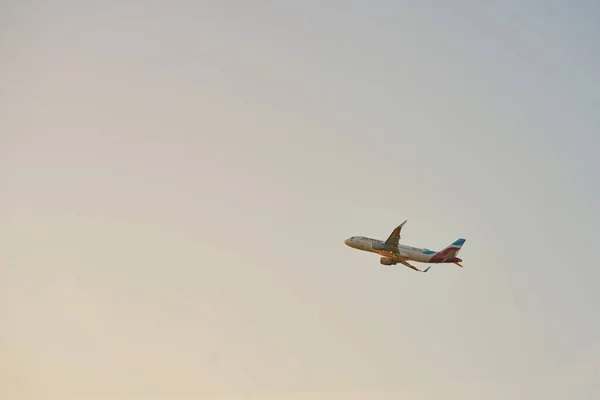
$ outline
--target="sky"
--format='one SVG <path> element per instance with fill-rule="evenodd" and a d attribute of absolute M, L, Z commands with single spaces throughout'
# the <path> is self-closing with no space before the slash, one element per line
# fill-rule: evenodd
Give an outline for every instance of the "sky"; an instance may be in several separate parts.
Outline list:
<path fill-rule="evenodd" d="M 344 2 L 135 1 L 6 0 L 0 6 L 0 398 L 20 400 L 306 399 L 596 399 L 600 390 L 600 325 L 597 257 L 600 190 L 599 128 L 600 82 L 600 7 L 592 1 L 404 1 Z M 377 256 L 345 247 L 343 240 L 355 235 L 384 239 L 404 220 L 401 243 L 440 250 L 462 236 L 467 240 L 460 254 L 465 268 L 439 264 L 423 275 L 404 267 L 382 267 Z"/>

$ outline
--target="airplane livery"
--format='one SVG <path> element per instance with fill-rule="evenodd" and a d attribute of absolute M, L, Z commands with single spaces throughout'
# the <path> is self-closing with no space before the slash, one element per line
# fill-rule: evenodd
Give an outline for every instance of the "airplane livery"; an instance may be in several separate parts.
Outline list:
<path fill-rule="evenodd" d="M 390 266 L 400 263 L 412 269 L 421 272 L 427 272 L 431 267 L 421 270 L 408 263 L 408 261 L 437 264 L 444 263 L 452 263 L 460 267 L 462 259 L 456 257 L 466 240 L 462 238 L 457 240 L 441 251 L 436 251 L 408 246 L 399 244 L 400 234 L 402 228 L 407 221 L 405 221 L 394 229 L 385 242 L 380 240 L 359 236 L 354 236 L 344 241 L 347 246 L 359 250 L 375 253 L 381 255 L 380 264 Z"/>

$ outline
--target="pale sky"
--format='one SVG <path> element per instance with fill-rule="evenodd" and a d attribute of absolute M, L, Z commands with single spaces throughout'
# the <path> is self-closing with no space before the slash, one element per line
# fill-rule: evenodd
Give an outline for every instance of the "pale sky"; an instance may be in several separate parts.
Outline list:
<path fill-rule="evenodd" d="M 16 1 L 0 1 L 0 398 L 13 400 L 340 399 L 494 400 L 499 399 L 597 399 L 600 392 L 599 242 L 600 146 L 600 7 L 592 1 L 295 1 Z M 465 268 L 439 264 L 423 275 L 404 267 L 383 267 L 378 256 L 347 248 L 342 242 L 353 234 L 384 239 L 406 218 L 401 243 L 440 250 L 461 236 L 468 239 L 460 254 Z"/>

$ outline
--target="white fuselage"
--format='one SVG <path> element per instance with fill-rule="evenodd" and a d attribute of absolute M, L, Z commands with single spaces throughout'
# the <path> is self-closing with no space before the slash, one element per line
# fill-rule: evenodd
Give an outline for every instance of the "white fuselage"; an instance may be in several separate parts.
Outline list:
<path fill-rule="evenodd" d="M 428 249 L 418 248 L 410 246 L 398 244 L 399 255 L 388 250 L 384 249 L 384 242 L 382 241 L 370 238 L 356 236 L 348 239 L 344 242 L 346 245 L 355 249 L 378 254 L 397 261 L 400 257 L 406 260 L 411 260 L 417 262 L 428 263 L 437 252 Z"/>

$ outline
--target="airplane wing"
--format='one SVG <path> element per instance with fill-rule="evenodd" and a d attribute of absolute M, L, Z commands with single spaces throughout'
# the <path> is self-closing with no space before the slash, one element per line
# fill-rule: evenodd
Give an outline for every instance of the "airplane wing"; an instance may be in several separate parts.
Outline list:
<path fill-rule="evenodd" d="M 421 270 L 413 266 L 406 261 L 404 260 L 397 261 L 404 265 L 410 268 L 419 272 L 421 272 L 426 273 L 430 268 L 430 266 L 425 269 L 426 270 Z"/>
<path fill-rule="evenodd" d="M 395 248 L 398 246 L 399 240 L 401 237 L 400 233 L 403 226 L 407 221 L 404 221 L 404 222 L 394 229 L 394 230 L 390 235 L 386 241 L 386 245 L 390 245 L 394 247 Z"/>

